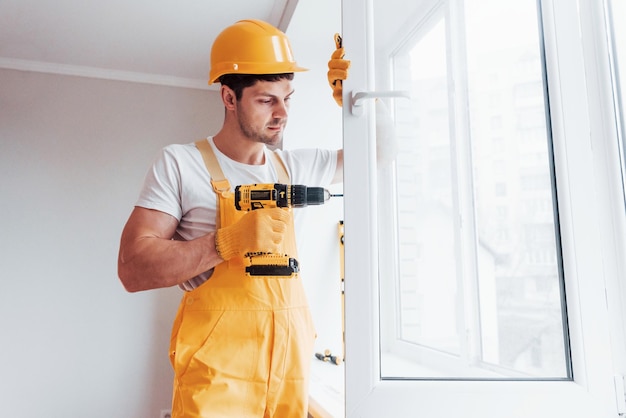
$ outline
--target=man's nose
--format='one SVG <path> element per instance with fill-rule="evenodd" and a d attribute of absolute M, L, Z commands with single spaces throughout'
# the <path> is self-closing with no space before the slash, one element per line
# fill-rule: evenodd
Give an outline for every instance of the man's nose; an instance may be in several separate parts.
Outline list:
<path fill-rule="evenodd" d="M 278 101 L 276 105 L 275 104 L 274 112 L 273 116 L 277 118 L 282 118 L 287 116 L 288 112 L 288 105 L 283 101 Z"/>

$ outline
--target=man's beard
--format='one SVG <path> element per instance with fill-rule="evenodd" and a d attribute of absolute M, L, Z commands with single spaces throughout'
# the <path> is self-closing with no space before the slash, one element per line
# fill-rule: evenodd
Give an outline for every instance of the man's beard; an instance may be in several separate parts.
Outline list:
<path fill-rule="evenodd" d="M 238 122 L 241 130 L 244 135 L 249 139 L 255 142 L 259 142 L 268 145 L 276 145 L 280 143 L 284 134 L 282 129 L 278 132 L 272 135 L 267 135 L 254 129 L 247 121 L 246 115 L 239 112 L 238 115 Z M 273 119 L 270 124 L 270 126 L 284 125 L 284 122 L 280 119 Z"/>

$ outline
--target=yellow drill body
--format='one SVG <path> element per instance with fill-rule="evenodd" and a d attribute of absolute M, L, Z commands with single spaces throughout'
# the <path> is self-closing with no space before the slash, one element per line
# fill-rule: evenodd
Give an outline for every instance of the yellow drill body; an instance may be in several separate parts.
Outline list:
<path fill-rule="evenodd" d="M 237 210 L 248 211 L 269 208 L 285 208 L 304 207 L 308 205 L 317 205 L 322 204 L 331 196 L 324 188 L 299 185 L 274 184 L 261 184 L 240 185 L 235 188 L 235 206 Z M 275 276 L 287 278 L 293 277 L 299 270 L 298 261 L 294 258 L 284 255 L 262 253 L 263 254 L 248 254 L 248 264 L 245 271 L 251 276 Z"/>

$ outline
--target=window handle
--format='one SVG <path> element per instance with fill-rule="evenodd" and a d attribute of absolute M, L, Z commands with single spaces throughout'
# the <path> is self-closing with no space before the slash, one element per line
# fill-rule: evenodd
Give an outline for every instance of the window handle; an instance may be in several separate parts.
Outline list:
<path fill-rule="evenodd" d="M 352 92 L 351 99 L 351 113 L 356 116 L 361 116 L 363 113 L 363 102 L 366 100 L 378 98 L 405 98 L 410 99 L 410 92 L 401 90 L 394 90 L 392 91 L 360 91 Z"/>

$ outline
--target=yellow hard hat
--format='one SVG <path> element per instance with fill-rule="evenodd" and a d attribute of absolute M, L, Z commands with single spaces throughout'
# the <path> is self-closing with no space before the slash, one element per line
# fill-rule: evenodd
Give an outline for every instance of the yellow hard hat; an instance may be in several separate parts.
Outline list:
<path fill-rule="evenodd" d="M 275 74 L 307 71 L 307 69 L 298 66 L 294 59 L 288 38 L 282 31 L 263 21 L 251 19 L 249 20 L 242 20 L 224 29 L 216 38 L 211 49 L 211 65 L 209 77 L 209 84 L 215 83 L 220 76 L 227 74 Z"/>

